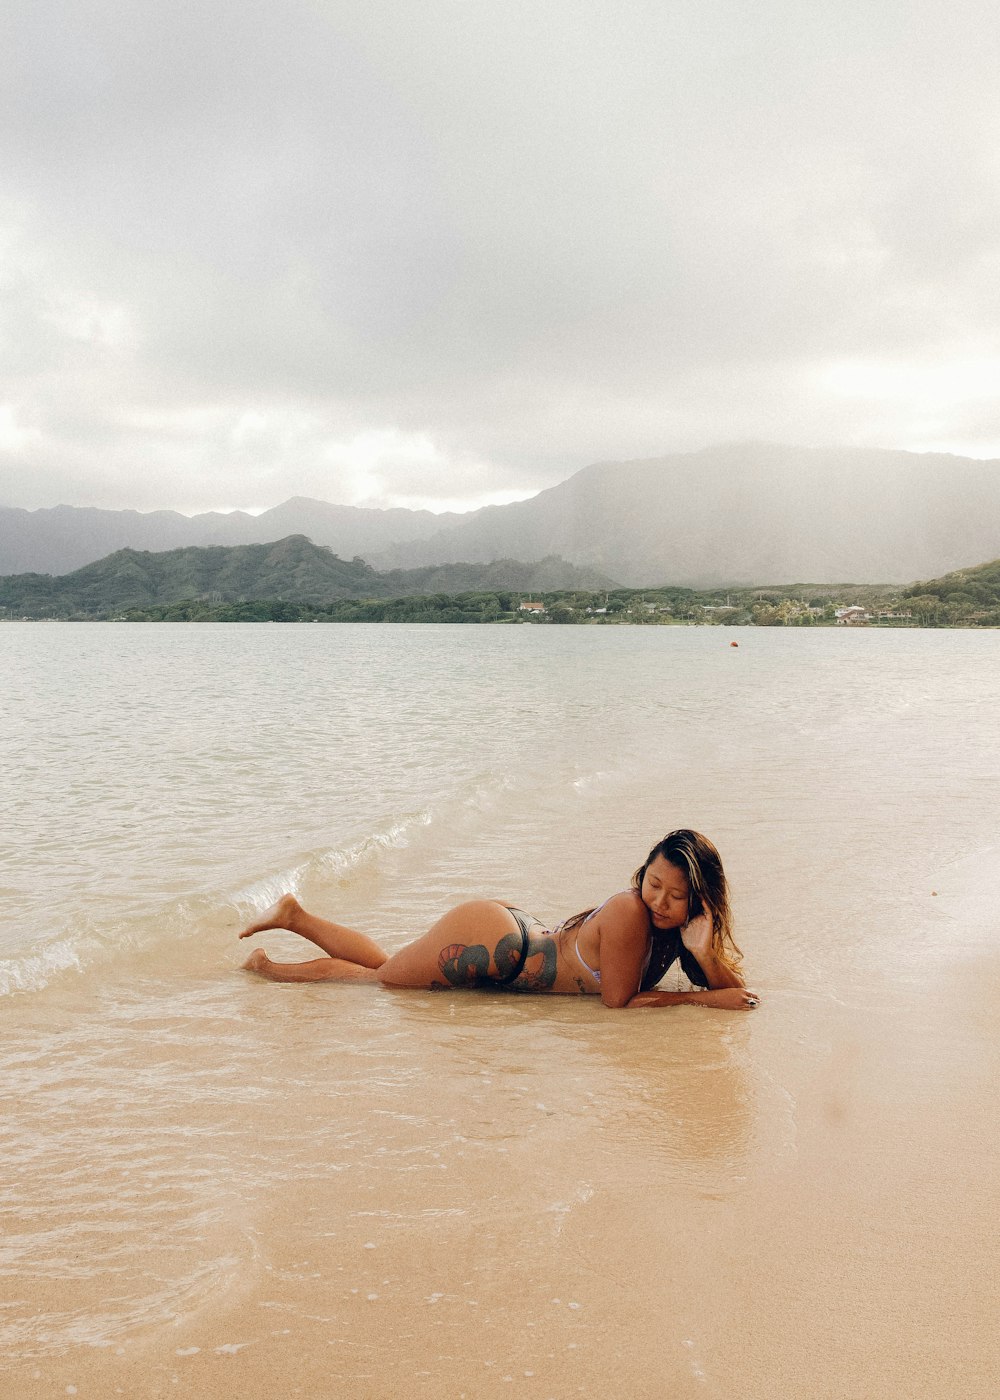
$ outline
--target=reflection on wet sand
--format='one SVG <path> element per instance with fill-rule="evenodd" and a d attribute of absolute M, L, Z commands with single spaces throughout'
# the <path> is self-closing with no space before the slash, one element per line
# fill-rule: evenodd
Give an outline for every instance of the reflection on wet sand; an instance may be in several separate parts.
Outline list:
<path fill-rule="evenodd" d="M 699 1173 L 708 1176 L 745 1171 L 753 1139 L 753 1109 L 762 1100 L 747 1061 L 750 1027 L 727 1015 L 692 1007 L 613 1012 L 593 1000 L 554 1000 L 501 998 L 464 993 L 410 994 L 399 998 L 400 1012 L 425 1044 L 429 1033 L 441 1057 L 436 1073 L 465 1072 L 484 1087 L 500 1086 L 500 1100 L 534 1089 L 548 1093 L 553 1112 L 572 1118 L 584 1117 L 599 1131 L 602 1142 L 652 1155 L 661 1170 L 669 1164 L 687 1179 Z"/>

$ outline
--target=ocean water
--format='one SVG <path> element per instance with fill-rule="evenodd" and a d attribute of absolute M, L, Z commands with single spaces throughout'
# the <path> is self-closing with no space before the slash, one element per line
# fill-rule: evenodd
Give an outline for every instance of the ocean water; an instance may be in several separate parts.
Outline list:
<path fill-rule="evenodd" d="M 567 1357 L 585 1356 L 587 1293 L 658 1273 L 659 1236 L 618 1257 L 635 1215 L 615 1194 L 623 1174 L 682 1215 L 782 1178 L 802 1155 L 810 1087 L 833 1056 L 851 1079 L 851 1044 L 837 1016 L 885 1017 L 998 947 L 988 899 L 997 867 L 995 818 L 1000 776 L 1000 635 L 990 632 L 622 628 L 8 624 L 1 626 L 0 1078 L 6 1098 L 0 1154 L 0 1349 L 45 1388 L 88 1355 L 164 1354 L 156 1384 L 167 1388 L 192 1328 L 252 1295 L 253 1322 L 216 1334 L 215 1356 L 306 1337 L 316 1315 L 344 1344 L 325 1360 L 352 1394 L 398 1394 L 399 1375 L 439 1377 L 451 1353 L 415 1319 L 420 1308 L 492 1309 L 475 1364 L 489 1368 L 510 1317 L 491 1290 L 506 1269 L 519 1295 L 556 1312 L 563 1370 L 540 1393 L 578 1394 Z M 678 825 L 699 827 L 719 844 L 732 881 L 738 938 L 764 1005 L 752 1015 L 608 1013 L 593 1000 L 385 992 L 378 988 L 276 987 L 244 974 L 235 930 L 284 890 L 395 948 L 461 898 L 504 897 L 553 922 L 624 887 L 652 843 Z M 663 1362 L 677 1387 L 713 1385 L 711 1360 L 676 1296 Z M 533 1187 L 515 1226 L 497 1165 Z M 292 934 L 257 939 L 276 957 L 312 955 Z M 394 1359 L 372 1370 L 372 1347 L 390 1329 Z M 965 1047 L 940 1043 L 934 1073 L 963 1058 Z M 600 1246 L 605 1263 L 600 1281 L 579 1261 Z M 523 1371 L 545 1375 L 541 1351 Z"/>

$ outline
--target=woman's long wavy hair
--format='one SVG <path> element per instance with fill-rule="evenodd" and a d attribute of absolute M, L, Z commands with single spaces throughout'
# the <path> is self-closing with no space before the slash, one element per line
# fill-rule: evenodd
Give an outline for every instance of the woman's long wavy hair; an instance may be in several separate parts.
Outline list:
<path fill-rule="evenodd" d="M 712 947 L 716 957 L 734 970 L 742 960 L 742 953 L 734 940 L 732 928 L 733 923 L 727 882 L 718 850 L 708 838 L 693 830 L 680 829 L 670 833 L 655 845 L 632 878 L 632 886 L 639 894 L 648 865 L 660 855 L 686 875 L 689 887 L 689 920 L 704 912 L 708 913 L 712 923 Z M 560 927 L 568 931 L 578 927 L 596 910 L 591 907 L 567 919 Z"/>
<path fill-rule="evenodd" d="M 712 925 L 712 946 L 715 957 L 734 969 L 742 959 L 742 954 L 734 939 L 728 885 L 718 850 L 706 836 L 689 829 L 678 829 L 670 833 L 655 845 L 633 877 L 632 886 L 639 894 L 648 866 L 660 855 L 686 875 L 689 887 L 688 919 L 693 919 L 703 912 L 709 915 Z"/>

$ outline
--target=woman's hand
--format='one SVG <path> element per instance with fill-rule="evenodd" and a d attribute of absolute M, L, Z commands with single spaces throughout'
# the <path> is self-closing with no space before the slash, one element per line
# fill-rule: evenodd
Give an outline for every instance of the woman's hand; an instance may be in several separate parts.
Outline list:
<path fill-rule="evenodd" d="M 702 913 L 684 925 L 681 929 L 681 938 L 685 948 L 701 963 L 712 954 L 712 944 L 713 926 L 711 918 L 708 914 Z"/>
<path fill-rule="evenodd" d="M 751 1009 L 758 1005 L 759 999 L 756 993 L 744 987 L 730 987 L 697 993 L 693 998 L 699 1004 L 716 1008 L 736 1010 Z"/>
<path fill-rule="evenodd" d="M 717 953 L 713 940 L 714 926 L 711 914 L 704 912 L 683 925 L 680 931 L 683 944 L 700 965 L 709 989 L 715 990 L 742 989 L 744 982 L 743 975 Z"/>
<path fill-rule="evenodd" d="M 639 993 L 628 1002 L 629 1008 L 693 1005 L 730 1010 L 746 1010 L 757 1006 L 759 1002 L 758 994 L 740 985 L 681 993 L 656 989 Z"/>

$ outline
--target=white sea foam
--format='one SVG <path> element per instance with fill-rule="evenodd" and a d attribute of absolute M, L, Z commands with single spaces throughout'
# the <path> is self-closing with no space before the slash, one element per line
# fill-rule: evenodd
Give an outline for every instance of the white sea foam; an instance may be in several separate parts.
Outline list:
<path fill-rule="evenodd" d="M 75 946 L 64 939 L 49 945 L 38 951 L 19 957 L 0 960 L 0 996 L 37 991 L 45 987 L 54 976 L 69 970 L 81 970 L 87 949 L 79 943 Z"/>
<path fill-rule="evenodd" d="M 388 823 L 384 828 L 365 835 L 345 847 L 325 849 L 312 853 L 296 865 L 275 872 L 227 894 L 226 900 L 248 915 L 265 910 L 286 892 L 300 897 L 304 882 L 322 872 L 342 879 L 377 861 L 382 852 L 406 846 L 414 829 L 431 823 L 430 811 L 424 810 Z"/>
<path fill-rule="evenodd" d="M 341 877 L 367 863 L 376 862 L 382 852 L 407 846 L 414 830 L 432 823 L 431 809 L 425 808 L 389 824 L 383 829 L 365 836 L 346 849 L 332 849 L 325 852 L 318 858 L 318 864 Z"/>

